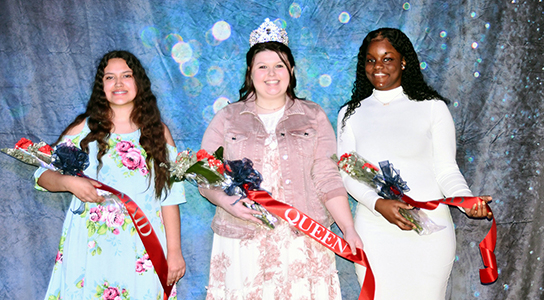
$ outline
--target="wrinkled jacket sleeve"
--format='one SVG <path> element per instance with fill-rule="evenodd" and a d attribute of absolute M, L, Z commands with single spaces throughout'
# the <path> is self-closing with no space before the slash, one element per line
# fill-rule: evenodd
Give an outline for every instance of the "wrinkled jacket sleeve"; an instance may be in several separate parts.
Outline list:
<path fill-rule="evenodd" d="M 318 128 L 317 133 L 317 143 L 314 152 L 314 164 L 312 168 L 312 177 L 319 196 L 322 202 L 324 203 L 333 198 L 339 196 L 347 197 L 347 193 L 343 185 L 341 177 L 336 164 L 332 159 L 332 155 L 336 153 L 336 140 L 333 128 L 328 118 L 322 108 L 318 107 L 316 119 Z"/>
<path fill-rule="evenodd" d="M 227 108 L 224 108 L 217 113 L 212 120 L 208 126 L 203 136 L 201 145 L 201 149 L 205 150 L 209 153 L 213 153 L 221 146 L 223 146 L 225 128 L 224 128 L 226 120 Z"/>

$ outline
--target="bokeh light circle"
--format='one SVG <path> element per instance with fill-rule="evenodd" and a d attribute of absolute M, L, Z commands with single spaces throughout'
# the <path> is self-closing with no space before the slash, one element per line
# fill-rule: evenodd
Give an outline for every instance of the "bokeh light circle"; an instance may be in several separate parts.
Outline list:
<path fill-rule="evenodd" d="M 207 43 L 212 46 L 216 46 L 220 44 L 221 42 L 221 41 L 216 39 L 213 34 L 212 32 L 212 28 L 205 33 L 205 38 Z"/>
<path fill-rule="evenodd" d="M 309 91 L 310 90 L 304 89 L 299 91 L 297 90 L 296 92 L 297 96 L 301 98 L 310 99 L 311 99 L 311 92 Z"/>
<path fill-rule="evenodd" d="M 476 12 L 471 12 L 470 16 L 473 18 L 475 18 L 477 16 Z"/>
<path fill-rule="evenodd" d="M 314 37 L 311 29 L 307 27 L 302 27 L 300 34 L 301 35 L 300 42 L 302 45 L 307 46 L 314 45 L 315 43 Z"/>
<path fill-rule="evenodd" d="M 199 63 L 197 59 L 191 58 L 191 59 L 184 63 L 180 64 L 180 70 L 183 75 L 187 77 L 193 77 L 198 73 L 199 69 Z"/>
<path fill-rule="evenodd" d="M 223 41 L 229 38 L 231 34 L 231 28 L 229 24 L 227 22 L 223 21 L 218 21 L 213 25 L 212 29 L 212 33 L 215 39 L 220 40 L 218 41 Z"/>
<path fill-rule="evenodd" d="M 480 73 L 477 71 L 475 72 L 474 72 L 473 76 L 476 78 L 480 77 Z"/>
<path fill-rule="evenodd" d="M 190 44 L 184 42 L 180 42 L 175 44 L 172 48 L 172 54 L 171 52 L 172 57 L 176 62 L 181 64 L 186 62 L 190 60 L 192 57 L 192 49 L 190 45 Z"/>
<path fill-rule="evenodd" d="M 447 47 L 447 45 L 445 44 L 441 44 L 441 49 L 445 50 Z"/>
<path fill-rule="evenodd" d="M 197 78 L 193 77 L 187 77 L 183 84 L 183 89 L 186 95 L 190 97 L 195 97 L 199 96 L 202 90 L 203 86 L 202 84 Z"/>
<path fill-rule="evenodd" d="M 445 31 L 441 31 L 440 33 L 440 37 L 443 38 L 447 37 L 447 32 Z"/>
<path fill-rule="evenodd" d="M 147 47 L 154 47 L 159 41 L 159 30 L 154 27 L 148 26 L 147 26 L 141 31 L 140 36 L 142 43 Z"/>
<path fill-rule="evenodd" d="M 338 18 L 341 23 L 345 24 L 349 22 L 351 17 L 350 18 L 350 14 L 346 12 L 341 12 Z"/>
<path fill-rule="evenodd" d="M 407 2 L 403 4 L 403 9 L 405 10 L 409 10 L 411 7 L 410 3 Z"/>
<path fill-rule="evenodd" d="M 178 34 L 174 33 L 169 33 L 161 42 L 161 49 L 165 55 L 170 55 L 173 47 L 176 43 L 183 42 L 183 38 Z"/>
<path fill-rule="evenodd" d="M 208 83 L 213 86 L 218 86 L 222 84 L 224 79 L 224 72 L 220 67 L 216 66 L 211 66 L 208 70 L 206 75 Z"/>
<path fill-rule="evenodd" d="M 289 15 L 293 18 L 298 18 L 301 16 L 302 10 L 299 4 L 298 4 L 294 2 L 290 5 L 289 10 Z"/>
<path fill-rule="evenodd" d="M 287 22 L 284 20 L 280 18 L 279 18 L 275 20 L 274 19 L 273 23 L 280 28 L 286 29 L 287 25 Z"/>
<path fill-rule="evenodd" d="M 319 82 L 320 86 L 325 87 L 331 86 L 332 80 L 331 76 L 327 74 L 324 74 L 319 77 Z"/>
<path fill-rule="evenodd" d="M 420 65 L 420 69 L 425 70 L 427 67 L 427 63 L 425 62 L 421 62 Z"/>
<path fill-rule="evenodd" d="M 204 108 L 202 112 L 202 117 L 205 122 L 210 123 L 214 116 L 215 115 L 213 106 L 209 105 Z"/>
<path fill-rule="evenodd" d="M 213 108 L 214 113 L 216 113 L 220 110 L 226 106 L 230 103 L 230 100 L 228 98 L 221 96 L 214 101 Z"/>
<path fill-rule="evenodd" d="M 472 48 L 475 49 L 478 47 L 478 43 L 477 42 L 473 42 L 471 45 Z"/>

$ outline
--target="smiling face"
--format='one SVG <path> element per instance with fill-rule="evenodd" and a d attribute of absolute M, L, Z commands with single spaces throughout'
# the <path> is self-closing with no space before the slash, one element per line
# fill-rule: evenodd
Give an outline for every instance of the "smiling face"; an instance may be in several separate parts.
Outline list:
<path fill-rule="evenodd" d="M 289 84 L 292 68 L 284 63 L 276 52 L 267 50 L 257 53 L 254 57 L 253 64 L 251 68 L 251 79 L 255 88 L 257 99 L 268 100 L 275 100 L 279 99 L 284 102 L 286 92 Z"/>
<path fill-rule="evenodd" d="M 109 60 L 107 65 L 104 70 L 103 84 L 104 86 L 104 92 L 109 103 L 112 108 L 119 107 L 133 106 L 133 101 L 137 94 L 137 88 L 133 73 L 124 60 L 120 58 L 113 58 Z"/>
<path fill-rule="evenodd" d="M 391 44 L 387 39 L 381 38 L 372 40 L 369 45 L 367 51 L 365 67 L 366 75 L 368 79 L 376 90 L 390 90 L 399 87 L 401 84 L 402 70 L 406 63 L 402 56 Z"/>

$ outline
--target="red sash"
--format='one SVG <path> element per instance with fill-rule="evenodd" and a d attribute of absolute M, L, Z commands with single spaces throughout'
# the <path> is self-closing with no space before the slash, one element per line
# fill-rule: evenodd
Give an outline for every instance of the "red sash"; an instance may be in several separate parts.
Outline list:
<path fill-rule="evenodd" d="M 162 247 L 155 233 L 151 224 L 145 215 L 143 211 L 139 209 L 138 205 L 127 195 L 109 186 L 98 181 L 102 186 L 97 188 L 99 189 L 110 192 L 119 198 L 127 210 L 129 215 L 133 222 L 134 226 L 138 233 L 153 265 L 158 276 L 164 291 L 166 300 L 170 296 L 173 285 L 169 286 L 167 283 L 168 268 L 166 258 L 162 249 Z M 89 178 L 82 174 L 78 175 Z"/>
<path fill-rule="evenodd" d="M 498 277 L 498 271 L 496 259 L 494 252 L 496 244 L 496 222 L 493 214 L 492 225 L 485 237 L 479 244 L 480 251 L 485 268 L 479 270 L 481 283 L 487 284 L 495 282 Z M 412 206 L 429 210 L 434 210 L 441 203 L 449 205 L 471 209 L 476 204 L 482 200 L 478 197 L 454 197 L 425 202 L 419 202 L 415 201 L 406 195 L 402 195 L 401 199 Z M 486 207 L 489 212 L 493 212 L 486 202 Z M 391 189 L 398 195 L 400 194 L 397 190 Z"/>
<path fill-rule="evenodd" d="M 262 205 L 269 211 L 280 217 L 299 230 L 309 236 L 340 256 L 366 267 L 366 274 L 358 300 L 369 300 L 374 299 L 375 285 L 374 277 L 367 259 L 366 255 L 363 250 L 357 248 L 357 254 L 353 255 L 346 241 L 302 212 L 291 206 L 273 199 L 266 191 L 255 191 L 246 189 L 248 198 Z"/>
<path fill-rule="evenodd" d="M 246 189 L 248 198 L 262 205 L 269 211 L 280 217 L 299 230 L 320 243 L 335 253 L 342 257 L 366 267 L 366 272 L 360 295 L 358 300 L 369 300 L 374 299 L 375 289 L 375 280 L 366 256 L 363 250 L 357 249 L 357 255 L 352 254 L 346 241 L 302 212 L 291 206 L 273 199 L 266 191 L 255 191 Z M 485 269 L 480 269 L 480 276 L 481 282 L 485 284 L 494 282 L 498 279 L 497 265 L 494 251 L 496 243 L 496 223 L 494 217 L 492 226 L 485 238 L 479 245 Z M 453 206 L 458 206 L 470 209 L 481 200 L 479 197 L 455 197 L 426 202 L 417 202 L 404 194 L 401 199 L 412 206 L 431 210 L 435 209 L 441 203 Z M 486 204 L 487 209 L 491 212 L 490 207 Z M 398 194 L 398 191 L 393 191 Z"/>

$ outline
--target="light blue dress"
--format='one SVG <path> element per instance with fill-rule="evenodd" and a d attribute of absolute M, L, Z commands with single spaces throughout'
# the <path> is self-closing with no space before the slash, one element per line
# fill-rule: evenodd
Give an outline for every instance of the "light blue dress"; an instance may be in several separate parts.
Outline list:
<path fill-rule="evenodd" d="M 46 300 L 58 299 L 69 300 L 105 299 L 128 300 L 163 299 L 163 289 L 138 234 L 130 218 L 114 205 L 86 203 L 84 211 L 80 214 L 75 214 L 82 202 L 74 196 L 64 222 L 57 256 L 47 292 L 45 296 Z M 97 174 L 98 159 L 96 159 L 97 142 L 89 143 L 89 155 L 90 165 L 85 171 L 86 175 L 127 194 L 147 216 L 166 254 L 166 238 L 161 216 L 161 206 L 181 204 L 185 202 L 185 193 L 182 183 L 175 183 L 166 199 L 159 200 L 155 199 L 154 180 L 149 181 L 150 174 L 145 163 L 145 152 L 139 144 L 140 131 L 126 134 L 111 134 L 109 141 L 110 150 L 102 157 L 103 166 Z M 86 124 L 82 132 L 73 136 L 67 136 L 62 140 L 69 139 L 77 146 L 90 131 Z M 177 153 L 174 147 L 168 146 L 169 158 L 173 161 Z M 36 179 L 46 170 L 41 168 L 35 174 Z"/>

